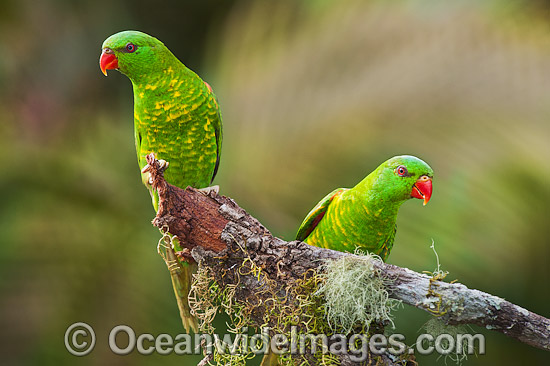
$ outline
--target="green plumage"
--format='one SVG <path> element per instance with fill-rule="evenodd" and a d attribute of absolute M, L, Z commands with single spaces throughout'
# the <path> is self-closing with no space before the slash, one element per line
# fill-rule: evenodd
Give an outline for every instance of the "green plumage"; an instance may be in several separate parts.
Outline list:
<path fill-rule="evenodd" d="M 379 255 L 384 261 L 392 248 L 396 230 L 396 221 L 398 210 L 402 203 L 411 198 L 414 187 L 420 181 L 429 180 L 430 194 L 433 171 L 424 161 L 412 156 L 397 156 L 386 161 L 354 187 L 350 189 L 342 188 L 336 189 L 320 201 L 307 216 L 299 228 L 296 239 L 306 242 L 311 245 L 342 251 L 352 252 L 357 248 Z M 404 166 L 406 173 L 402 177 L 398 173 Z"/>
<path fill-rule="evenodd" d="M 169 166 L 164 175 L 168 182 L 181 188 L 187 187 L 204 188 L 210 185 L 216 174 L 219 164 L 222 140 L 222 120 L 217 100 L 209 85 L 184 65 L 157 39 L 144 33 L 135 31 L 125 31 L 110 36 L 103 44 L 102 59 L 105 53 L 116 56 L 116 68 L 130 79 L 133 85 L 135 146 L 140 170 L 146 165 L 146 155 L 154 151 L 157 158 L 168 162 Z M 188 290 L 191 278 L 190 267 L 187 263 L 183 263 L 183 270 L 178 271 L 172 279 L 178 301 L 183 301 L 182 316 L 190 316 L 187 301 L 187 294 L 181 294 L 182 287 Z M 142 175 L 142 181 L 150 191 L 155 210 L 158 210 L 158 196 L 148 183 L 148 172 Z M 196 328 L 196 322 L 183 320 L 186 327 Z"/>
<path fill-rule="evenodd" d="M 203 188 L 209 186 L 216 172 L 221 144 L 221 119 L 217 103 L 213 94 L 198 76 L 181 64 L 177 67 L 165 69 L 161 79 L 149 78 L 140 83 L 134 83 L 134 115 L 136 148 L 140 167 L 146 166 L 145 156 L 152 152 L 156 153 L 158 159 L 163 159 L 170 162 L 170 167 L 165 174 L 166 180 L 172 184 L 184 188 L 188 186 Z"/>
<path fill-rule="evenodd" d="M 134 125 L 136 150 L 140 169 L 146 165 L 145 156 L 154 151 L 158 159 L 162 159 L 170 162 L 170 167 L 165 173 L 165 177 L 168 182 L 182 188 L 189 186 L 200 188 L 208 187 L 215 176 L 219 162 L 222 139 L 222 120 L 217 100 L 210 87 L 198 76 L 184 65 L 157 39 L 141 32 L 125 31 L 111 36 L 103 43 L 103 47 L 113 50 L 118 60 L 118 70 L 129 77 L 133 85 L 134 99 Z M 125 48 L 130 43 L 135 46 L 135 51 L 130 53 Z M 152 196 L 156 208 L 156 196 L 152 191 Z M 143 180 L 146 185 L 148 176 L 144 175 Z"/>

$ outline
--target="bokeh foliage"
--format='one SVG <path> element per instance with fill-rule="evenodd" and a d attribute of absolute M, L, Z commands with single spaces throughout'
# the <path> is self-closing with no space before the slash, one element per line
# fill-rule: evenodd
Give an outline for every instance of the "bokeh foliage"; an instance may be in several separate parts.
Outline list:
<path fill-rule="evenodd" d="M 192 364 L 193 360 L 176 356 L 114 356 L 106 346 L 108 332 L 116 325 L 128 324 L 138 332 L 179 334 L 181 328 L 166 268 L 155 252 L 159 233 L 149 224 L 153 214 L 147 192 L 141 185 L 133 146 L 131 89 L 127 78 L 113 71 L 104 79 L 98 68 L 100 45 L 107 36 L 122 29 L 138 29 L 156 35 L 184 62 L 211 83 L 220 100 L 226 129 L 222 162 L 217 182 L 223 191 L 261 220 L 274 234 L 290 240 L 307 211 L 332 188 L 352 186 L 385 159 L 405 152 L 425 159 L 436 171 L 433 200 L 424 209 L 418 201 L 406 203 L 399 214 L 396 242 L 388 261 L 418 271 L 435 269 L 435 259 L 429 245 L 433 237 L 444 269 L 467 286 L 493 293 L 547 317 L 549 268 L 550 147 L 550 59 L 548 13 L 545 2 L 491 1 L 430 2 L 426 1 L 226 1 L 178 2 L 25 0 L 0 3 L 0 153 L 2 157 L 0 220 L 0 352 L 3 365 L 52 364 Z M 547 355 L 500 335 L 475 328 L 487 335 L 487 355 L 469 358 L 468 364 L 541 364 Z M 91 356 L 75 359 L 63 347 L 63 333 L 69 324 L 84 320 L 95 328 L 99 342 Z M 407 307 L 397 312 L 395 324 L 411 344 L 429 315 Z M 439 364 L 434 356 L 418 357 L 422 364 Z"/>

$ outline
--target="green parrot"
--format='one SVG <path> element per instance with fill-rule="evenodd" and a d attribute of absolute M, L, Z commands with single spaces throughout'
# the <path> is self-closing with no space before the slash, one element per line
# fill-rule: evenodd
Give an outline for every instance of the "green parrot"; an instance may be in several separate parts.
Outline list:
<path fill-rule="evenodd" d="M 394 157 L 384 162 L 353 188 L 338 188 L 327 195 L 314 207 L 301 224 L 297 234 L 296 239 L 315 246 L 341 251 L 354 252 L 356 248 L 363 249 L 371 253 L 378 255 L 385 261 L 392 248 L 396 231 L 396 219 L 399 208 L 403 203 L 411 198 L 423 199 L 425 206 L 432 196 L 432 187 L 433 171 L 430 166 L 420 159 L 413 156 L 404 155 Z"/>
<path fill-rule="evenodd" d="M 142 171 L 142 180 L 150 192 L 155 210 L 158 210 L 158 195 L 152 188 L 146 168 L 146 156 L 153 151 L 164 166 L 170 163 L 170 169 L 166 170 L 164 175 L 167 182 L 184 189 L 188 186 L 199 188 L 206 188 L 212 183 L 219 166 L 222 141 L 222 119 L 217 99 L 210 86 L 178 60 L 162 42 L 147 34 L 137 31 L 123 31 L 110 36 L 104 41 L 99 62 L 101 70 L 107 76 L 107 70 L 116 69 L 128 77 L 132 83 L 134 98 L 134 132 L 138 163 Z M 190 315 L 187 297 L 195 264 L 176 262 L 171 268 L 172 279 L 183 323 L 188 332 L 190 327 L 197 331 L 196 319 Z"/>
<path fill-rule="evenodd" d="M 311 211 L 303 221 L 297 233 L 296 240 L 303 241 L 311 245 L 341 251 L 353 252 L 359 248 L 378 255 L 385 261 L 392 247 L 396 231 L 396 223 L 397 213 L 401 204 L 411 198 L 423 199 L 425 205 L 430 200 L 432 193 L 433 170 L 423 161 L 413 156 L 395 156 L 382 164 L 353 188 L 340 188 L 336 189 L 323 198 Z M 273 366 L 278 365 L 279 358 L 276 354 L 268 353 L 262 360 L 261 366 Z"/>

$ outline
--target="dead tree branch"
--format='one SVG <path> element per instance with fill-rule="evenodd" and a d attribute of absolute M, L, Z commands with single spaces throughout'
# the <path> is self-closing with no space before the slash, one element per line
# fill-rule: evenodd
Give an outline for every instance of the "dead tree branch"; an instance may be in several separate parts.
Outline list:
<path fill-rule="evenodd" d="M 178 237 L 187 257 L 213 269 L 218 275 L 215 279 L 226 285 L 233 277 L 226 274 L 243 261 L 242 252 L 238 251 L 239 246 L 245 245 L 251 259 L 274 279 L 283 283 L 301 278 L 310 270 L 316 270 L 324 260 L 336 259 L 354 255 L 315 247 L 296 241 L 287 242 L 275 237 L 257 220 L 248 214 L 229 198 L 212 193 L 208 195 L 191 188 L 182 190 L 165 182 L 155 160 L 149 162 L 154 185 L 159 192 L 160 202 L 159 211 L 152 224 L 160 228 L 168 228 L 169 232 Z M 473 324 L 502 333 L 519 341 L 544 350 L 550 350 L 550 320 L 488 293 L 468 288 L 463 284 L 442 282 L 423 274 L 389 264 L 376 263 L 379 274 L 393 279 L 388 289 L 390 296 L 407 304 L 437 315 L 448 324 Z M 236 293 L 236 297 L 254 297 L 263 285 L 253 276 L 244 277 Z"/>

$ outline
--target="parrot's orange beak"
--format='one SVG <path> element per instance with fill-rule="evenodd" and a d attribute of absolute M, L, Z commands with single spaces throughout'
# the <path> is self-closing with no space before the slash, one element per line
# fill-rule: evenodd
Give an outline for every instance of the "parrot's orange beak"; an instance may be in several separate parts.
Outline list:
<path fill-rule="evenodd" d="M 104 48 L 100 57 L 99 61 L 101 70 L 106 77 L 107 75 L 107 70 L 116 69 L 118 68 L 118 60 L 113 51 L 109 48 Z"/>
<path fill-rule="evenodd" d="M 430 199 L 432 194 L 432 178 L 425 175 L 423 175 L 416 181 L 412 188 L 411 197 L 421 199 L 424 201 L 423 205 L 426 205 Z"/>

